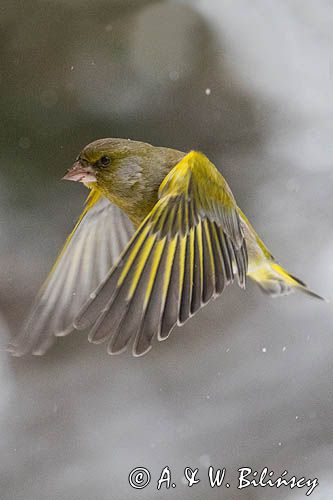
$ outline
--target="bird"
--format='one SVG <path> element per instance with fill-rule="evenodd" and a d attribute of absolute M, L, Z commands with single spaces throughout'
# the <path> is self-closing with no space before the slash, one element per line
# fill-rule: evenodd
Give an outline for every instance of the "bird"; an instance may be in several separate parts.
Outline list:
<path fill-rule="evenodd" d="M 89 330 L 89 341 L 93 343 L 106 343 L 108 354 L 119 354 L 131 346 L 133 356 L 141 356 L 151 349 L 154 337 L 161 341 L 167 339 L 175 326 L 181 326 L 208 302 L 222 294 L 226 287 L 235 282 L 244 290 L 248 277 L 271 297 L 287 295 L 297 290 L 317 298 L 322 298 L 278 264 L 238 205 L 228 184 L 220 172 L 204 153 L 194 150 L 185 153 L 177 150 L 128 139 L 106 138 L 97 140 L 85 146 L 63 178 L 82 183 L 90 190 L 83 211 L 39 293 L 24 326 L 7 348 L 15 357 L 27 354 L 43 355 L 51 346 L 57 336 L 64 336 L 75 330 Z"/>

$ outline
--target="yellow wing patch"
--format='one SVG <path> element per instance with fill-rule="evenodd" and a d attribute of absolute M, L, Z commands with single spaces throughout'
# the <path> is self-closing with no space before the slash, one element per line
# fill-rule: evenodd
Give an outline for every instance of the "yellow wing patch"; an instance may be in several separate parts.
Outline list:
<path fill-rule="evenodd" d="M 101 198 L 103 196 L 96 189 L 92 188 L 86 200 L 84 209 L 81 214 L 69 236 L 68 236 L 64 245 L 52 267 L 47 278 L 40 291 L 39 294 L 41 294 L 47 285 L 64 254 L 74 235 L 82 221 L 86 215 Z"/>
<path fill-rule="evenodd" d="M 234 199 L 224 179 L 206 157 L 200 153 L 191 152 L 180 161 L 165 178 L 159 189 L 159 200 L 138 229 L 115 267 L 84 307 L 75 322 L 77 329 L 93 326 L 88 339 L 93 342 L 108 341 L 108 353 L 113 354 L 123 351 L 132 339 L 134 355 L 141 355 L 149 350 L 154 336 L 161 340 L 167 338 L 175 325 L 183 323 L 212 298 L 222 293 L 225 287 L 234 280 L 234 271 L 236 271 L 239 285 L 244 288 L 247 268 L 247 253 Z"/>

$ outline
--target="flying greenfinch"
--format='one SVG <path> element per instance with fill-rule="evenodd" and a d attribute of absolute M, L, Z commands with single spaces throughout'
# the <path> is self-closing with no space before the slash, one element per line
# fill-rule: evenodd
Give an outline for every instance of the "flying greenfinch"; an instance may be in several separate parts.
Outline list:
<path fill-rule="evenodd" d="M 228 184 L 216 168 L 204 154 L 194 151 L 187 153 L 132 140 L 107 138 L 95 141 L 85 147 L 63 179 L 82 182 L 90 191 L 84 210 L 60 254 L 39 294 L 24 328 L 12 342 L 9 348 L 13 355 L 19 356 L 30 352 L 39 355 L 44 354 L 56 337 L 66 335 L 74 329 L 90 329 L 89 340 L 94 343 L 107 342 L 107 353 L 114 354 L 122 352 L 131 343 L 133 355 L 139 356 L 150 350 L 154 338 L 165 340 L 175 325 L 182 325 L 204 305 L 221 294 L 227 286 L 236 280 L 240 288 L 245 288 L 247 275 L 271 296 L 285 295 L 298 290 L 321 299 L 301 281 L 291 275 L 277 263 L 237 204 Z"/>

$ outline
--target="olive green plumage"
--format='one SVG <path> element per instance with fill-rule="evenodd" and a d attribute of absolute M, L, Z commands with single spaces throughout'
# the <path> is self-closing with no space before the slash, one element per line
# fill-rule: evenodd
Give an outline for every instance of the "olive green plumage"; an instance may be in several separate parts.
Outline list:
<path fill-rule="evenodd" d="M 210 300 L 218 296 L 236 278 L 240 287 L 245 288 L 247 275 L 255 281 L 265 292 L 273 296 L 287 294 L 297 289 L 320 298 L 308 289 L 304 283 L 293 277 L 276 262 L 238 206 L 226 181 L 204 154 L 193 151 L 187 154 L 173 149 L 156 147 L 140 142 L 121 139 L 101 139 L 90 144 L 83 149 L 65 179 L 83 182 L 91 190 L 83 213 L 67 241 L 38 297 L 24 328 L 12 343 L 10 349 L 14 355 L 22 355 L 28 352 L 43 354 L 53 342 L 55 337 L 68 334 L 74 329 L 90 328 L 89 341 L 97 343 L 106 342 L 109 354 L 121 353 L 131 342 L 133 355 L 142 355 L 151 348 L 153 338 L 166 339 L 175 325 L 181 325 Z"/>
<path fill-rule="evenodd" d="M 121 139 L 101 139 L 85 147 L 81 154 L 81 158 L 86 159 L 91 164 L 96 164 L 102 152 L 111 159 L 110 167 L 97 169 L 96 175 L 98 190 L 112 202 L 122 208 L 136 227 L 153 207 L 157 200 L 158 189 L 164 178 L 174 165 L 185 155 L 177 150 L 159 147 L 154 147 L 146 143 Z"/>

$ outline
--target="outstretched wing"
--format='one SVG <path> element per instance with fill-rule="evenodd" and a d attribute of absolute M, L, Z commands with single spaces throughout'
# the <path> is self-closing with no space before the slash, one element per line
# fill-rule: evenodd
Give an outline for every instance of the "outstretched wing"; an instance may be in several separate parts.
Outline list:
<path fill-rule="evenodd" d="M 142 355 L 150 349 L 152 340 L 155 335 L 161 340 L 166 339 L 174 326 L 182 324 L 212 298 L 217 297 L 234 278 L 236 273 L 240 287 L 245 287 L 247 268 L 247 252 L 235 201 L 227 183 L 212 163 L 202 153 L 190 152 L 167 175 L 159 189 L 159 200 L 138 229 L 117 263 L 83 308 L 74 325 L 79 329 L 92 327 L 88 340 L 97 343 L 108 340 L 108 353 L 113 354 L 121 352 L 133 339 L 133 355 Z"/>
<path fill-rule="evenodd" d="M 90 295 L 102 281 L 110 269 L 116 262 L 134 231 L 132 224 L 124 213 L 93 189 L 87 200 L 85 208 L 59 256 L 39 294 L 24 328 L 12 342 L 8 349 L 17 356 L 32 352 L 36 354 L 43 354 L 52 344 L 57 336 L 63 336 L 73 331 L 73 320 Z"/>

